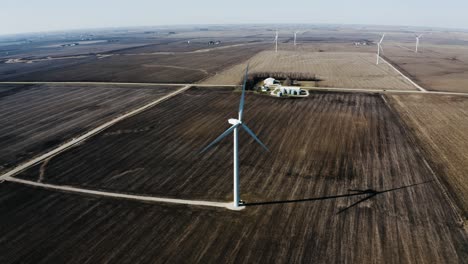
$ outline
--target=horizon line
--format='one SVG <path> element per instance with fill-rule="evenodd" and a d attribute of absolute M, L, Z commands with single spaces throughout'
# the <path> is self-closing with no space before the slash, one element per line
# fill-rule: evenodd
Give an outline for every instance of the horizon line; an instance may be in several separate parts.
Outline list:
<path fill-rule="evenodd" d="M 358 26 L 393 27 L 419 28 L 430 31 L 444 31 L 448 30 L 468 33 L 468 28 L 452 27 L 429 26 L 411 25 L 381 24 L 371 24 L 349 23 L 329 23 L 321 22 L 299 23 L 290 22 L 280 23 L 265 22 L 263 23 L 247 23 L 199 23 L 187 24 L 183 23 L 146 25 L 130 26 L 104 26 L 76 28 L 44 31 L 43 30 L 31 31 L 26 31 L 14 33 L 0 33 L 0 37 L 14 37 L 23 35 L 52 34 L 66 33 L 80 31 L 91 31 L 110 30 L 127 29 L 150 28 L 164 27 L 168 28 L 185 27 L 210 26 L 266 26 L 270 25 L 279 26 L 308 26 L 312 25 L 331 26 L 350 26 L 348 27 Z"/>

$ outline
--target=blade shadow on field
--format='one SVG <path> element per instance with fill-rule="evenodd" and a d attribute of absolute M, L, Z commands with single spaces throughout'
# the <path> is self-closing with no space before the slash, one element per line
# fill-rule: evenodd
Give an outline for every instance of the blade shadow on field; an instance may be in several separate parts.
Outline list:
<path fill-rule="evenodd" d="M 361 203 L 374 197 L 378 195 L 403 189 L 409 188 L 428 183 L 435 181 L 433 180 L 423 182 L 399 187 L 398 187 L 385 190 L 379 191 L 372 189 L 361 190 L 355 189 L 349 189 L 347 194 L 343 194 L 327 196 L 310 198 L 299 199 L 283 200 L 268 201 L 258 202 L 246 202 L 242 205 L 247 206 L 254 206 L 271 205 L 278 204 L 299 203 L 317 201 L 342 198 L 349 197 L 367 195 L 367 196 L 345 208 L 340 210 L 337 214 L 340 214 L 351 208 L 356 206 Z"/>
<path fill-rule="evenodd" d="M 408 188 L 428 183 L 435 181 L 433 180 L 429 180 L 431 181 L 427 181 L 419 183 L 403 186 L 386 190 L 380 191 L 376 191 L 371 189 L 363 190 L 349 190 L 347 191 L 355 192 L 359 194 L 368 194 L 368 196 L 354 203 L 347 207 L 340 210 L 337 214 L 340 214 L 346 211 L 351 208 L 356 206 L 361 203 L 374 197 L 380 194 L 384 194 L 385 193 L 394 191 Z"/>

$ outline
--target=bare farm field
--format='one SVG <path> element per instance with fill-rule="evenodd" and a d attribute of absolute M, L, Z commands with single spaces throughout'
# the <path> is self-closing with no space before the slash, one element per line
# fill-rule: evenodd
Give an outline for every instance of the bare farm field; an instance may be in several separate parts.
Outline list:
<path fill-rule="evenodd" d="M 313 75 L 320 79 L 317 86 L 323 87 L 346 88 L 379 89 L 387 89 L 412 90 L 416 89 L 411 83 L 403 78 L 397 71 L 387 64 L 383 62 L 378 65 L 374 64 L 376 59 L 375 54 L 354 52 L 305 52 L 303 48 L 300 52 L 291 50 L 275 52 L 273 51 L 264 51 L 256 55 L 249 60 L 250 64 L 250 73 L 254 74 L 257 72 L 297 73 Z M 205 84 L 215 84 L 224 83 L 237 84 L 241 81 L 246 62 L 232 67 L 204 81 Z"/>
<path fill-rule="evenodd" d="M 342 213 L 336 214 L 338 200 L 362 200 L 367 196 L 320 199 L 301 202 L 253 206 L 241 212 L 227 210 L 158 204 L 150 204 L 82 196 L 36 189 L 11 183 L 0 184 L 0 224 L 3 228 L 0 240 L 0 263 L 26 262 L 45 263 L 65 262 L 70 263 L 100 263 L 105 262 L 136 263 L 168 262 L 177 263 L 229 263 L 233 262 L 304 263 L 462 263 L 467 258 L 463 248 L 467 238 L 460 228 L 447 221 L 429 221 L 423 216 L 407 218 L 405 213 L 417 207 L 410 205 L 392 206 L 393 214 L 371 209 L 377 206 L 382 207 L 403 194 L 413 193 L 418 196 L 420 186 L 414 187 L 415 191 L 402 189 L 377 195 L 365 202 L 374 206 L 352 208 Z"/>
<path fill-rule="evenodd" d="M 157 255 L 159 259 L 199 261 L 217 263 L 235 259 L 241 262 L 284 262 L 425 263 L 456 263 L 466 259 L 467 236 L 458 218 L 414 143 L 413 135 L 405 129 L 400 119 L 389 107 L 381 95 L 316 92 L 304 100 L 289 100 L 253 94 L 247 94 L 245 121 L 271 149 L 270 153 L 263 152 L 241 132 L 241 197 L 246 203 L 246 209 L 240 212 L 173 205 L 148 205 L 115 200 L 78 199 L 74 196 L 40 191 L 34 194 L 40 197 L 28 203 L 22 196 L 29 194 L 28 187 L 21 187 L 9 182 L 0 202 L 11 217 L 2 217 L 2 225 L 7 227 L 6 239 L 18 236 L 18 232 L 49 231 L 47 236 L 20 236 L 0 249 L 0 255 L 10 261 L 45 254 L 41 259 L 65 258 L 71 262 L 80 262 L 84 258 L 127 261 L 136 257 L 147 258 Z M 213 150 L 201 155 L 199 151 L 227 127 L 226 119 L 235 116 L 239 93 L 228 89 L 193 88 L 160 104 L 149 110 L 113 126 L 88 141 L 22 173 L 18 177 L 37 182 L 42 171 L 42 182 L 103 190 L 177 198 L 225 201 L 232 199 L 232 165 L 231 140 L 225 140 Z M 54 212 L 50 222 L 43 216 L 39 222 L 26 221 L 35 208 L 43 208 L 40 212 Z M 70 243 L 57 244 L 52 238 L 64 233 L 70 234 Z M 55 249 L 51 251 L 14 250 L 20 243 L 26 248 L 45 247 Z M 78 250 L 66 250 L 76 238 L 82 241 Z M 128 242 L 116 247 L 118 233 Z M 12 201 L 23 201 L 14 208 L 6 206 Z M 85 230 L 106 230 L 101 238 L 101 232 L 89 232 Z M 93 205 L 90 209 L 77 203 Z"/>
<path fill-rule="evenodd" d="M 61 67 L 57 67 L 57 63 L 47 69 L 34 68 L 34 64 L 27 64 L 28 71 L 22 74 L 21 71 L 17 70 L 18 66 L 10 66 L 10 64 L 0 64 L 0 73 L 3 68 L 5 75 L 4 79 L 0 74 L 0 80 L 7 81 L 52 81 L 91 82 L 125 82 L 148 83 L 190 83 L 199 81 L 217 73 L 223 69 L 244 61 L 265 48 L 264 44 L 255 44 L 257 45 L 239 46 L 228 48 L 216 49 L 206 52 L 176 53 L 158 54 L 145 54 L 141 55 L 135 54 L 109 54 L 110 56 L 101 59 L 97 58 L 87 58 L 71 65 L 66 64 Z"/>
<path fill-rule="evenodd" d="M 148 55 L 162 53 L 191 53 L 202 52 L 212 50 L 226 49 L 232 47 L 243 46 L 247 45 L 258 44 L 259 40 L 253 40 L 245 43 L 245 39 L 237 38 L 228 39 L 216 45 L 208 45 L 208 42 L 213 39 L 218 40 L 219 38 L 198 37 L 200 38 L 189 39 L 190 43 L 187 42 L 187 40 L 181 40 L 175 39 L 170 42 L 147 45 L 140 47 L 130 48 L 121 50 L 117 50 L 108 54 L 142 55 Z"/>
<path fill-rule="evenodd" d="M 447 187 L 450 194 L 463 211 L 465 219 L 468 219 L 468 198 L 466 194 L 468 193 L 468 154 L 466 150 L 468 149 L 468 98 L 464 97 L 444 96 L 416 95 L 391 95 L 392 103 L 406 122 L 412 129 L 417 136 L 427 156 L 432 158 L 432 163 L 436 165 L 437 171 L 441 179 Z"/>
<path fill-rule="evenodd" d="M 42 152 L 58 145 L 67 140 L 101 124 L 110 119 L 158 98 L 175 90 L 177 87 L 147 87 L 143 86 L 133 87 L 125 87 L 113 85 L 92 86 L 66 85 L 0 85 L 0 144 L 1 148 L 0 159 L 0 171 L 1 171 Z"/>
<path fill-rule="evenodd" d="M 429 44 L 422 46 L 420 53 L 414 53 L 414 45 L 391 43 L 385 47 L 385 57 L 404 72 L 425 89 L 436 91 L 461 92 L 468 92 L 468 45 L 435 45 Z"/>
<path fill-rule="evenodd" d="M 71 57 L 67 58 L 63 58 L 59 60 L 50 60 L 46 59 L 38 61 L 31 63 L 12 63 L 0 62 L 0 81 L 15 81 L 19 80 L 23 76 L 27 76 L 36 74 L 40 72 L 54 71 L 69 67 L 74 67 L 80 64 L 89 62 L 94 59 L 87 57 L 83 57 L 73 58 Z"/>

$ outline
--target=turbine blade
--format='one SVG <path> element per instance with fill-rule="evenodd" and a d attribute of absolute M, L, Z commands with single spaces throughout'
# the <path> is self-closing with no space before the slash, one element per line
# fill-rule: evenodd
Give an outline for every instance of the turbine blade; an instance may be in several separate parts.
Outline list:
<path fill-rule="evenodd" d="M 207 146 L 199 152 L 202 153 L 203 153 L 212 147 L 219 142 L 225 137 L 231 133 L 235 128 L 239 126 L 238 124 L 232 126 L 224 132 L 217 138 Z"/>
<path fill-rule="evenodd" d="M 244 124 L 242 124 L 242 126 L 248 134 L 250 134 L 251 138 L 252 136 L 256 142 L 257 140 L 257 143 L 261 145 L 266 151 L 270 151 L 269 150 L 264 143 L 262 143 L 258 137 L 257 137 L 253 131 Z"/>
<path fill-rule="evenodd" d="M 245 99 L 245 90 L 248 77 L 249 63 L 246 68 L 246 69 L 243 86 L 242 88 L 242 92 L 239 107 L 239 121 L 242 121 L 243 112 Z"/>

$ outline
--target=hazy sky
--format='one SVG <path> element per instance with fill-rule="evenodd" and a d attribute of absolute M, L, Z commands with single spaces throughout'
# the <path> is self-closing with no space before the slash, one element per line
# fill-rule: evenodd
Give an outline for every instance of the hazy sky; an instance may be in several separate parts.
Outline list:
<path fill-rule="evenodd" d="M 317 23 L 402 25 L 468 28 L 468 0 L 389 0 L 385 1 L 373 0 L 286 0 L 282 1 L 264 0 L 197 0 L 189 1 L 167 0 L 14 0 L 0 0 L 0 34 L 10 34 L 14 33 L 102 27 L 141 26 L 181 24 L 222 24 L 245 23 Z"/>

